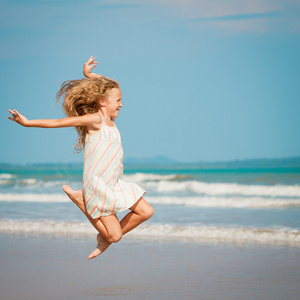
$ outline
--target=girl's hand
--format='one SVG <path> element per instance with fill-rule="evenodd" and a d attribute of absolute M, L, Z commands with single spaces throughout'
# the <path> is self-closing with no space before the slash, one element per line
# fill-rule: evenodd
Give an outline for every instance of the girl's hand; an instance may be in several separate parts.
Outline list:
<path fill-rule="evenodd" d="M 98 62 L 95 62 L 95 57 L 91 56 L 88 61 L 84 64 L 84 68 L 83 71 L 84 76 L 88 78 L 99 77 L 99 75 L 94 73 L 91 73 L 91 70 L 95 67 L 97 66 Z"/>
<path fill-rule="evenodd" d="M 13 117 L 9 117 L 7 118 L 13 121 L 16 122 L 21 125 L 26 127 L 27 126 L 29 122 L 26 117 L 25 117 L 18 112 L 18 111 L 14 109 L 12 112 L 12 110 L 8 110 L 12 116 Z"/>

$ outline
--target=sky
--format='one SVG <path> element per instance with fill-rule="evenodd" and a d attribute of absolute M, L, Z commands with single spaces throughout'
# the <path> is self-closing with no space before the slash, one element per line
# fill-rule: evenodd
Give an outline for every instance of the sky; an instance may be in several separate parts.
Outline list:
<path fill-rule="evenodd" d="M 161 155 L 182 162 L 240 160 L 262 158 L 278 158 L 300 156 L 300 1 L 296 0 L 171 0 L 128 1 L 74 0 L 0 0 L 0 31 L 1 103 L 0 122 L 1 138 L 0 163 L 41 163 L 82 162 L 83 154 L 74 154 L 76 131 L 72 128 L 55 129 L 25 128 L 7 119 L 9 109 L 16 109 L 30 119 L 63 118 L 61 103 L 55 106 L 56 93 L 65 80 L 82 78 L 83 63 L 93 54 L 99 63 L 94 71 L 119 81 L 123 97 L 123 107 L 116 122 L 122 137 L 125 158 L 148 158 Z"/>

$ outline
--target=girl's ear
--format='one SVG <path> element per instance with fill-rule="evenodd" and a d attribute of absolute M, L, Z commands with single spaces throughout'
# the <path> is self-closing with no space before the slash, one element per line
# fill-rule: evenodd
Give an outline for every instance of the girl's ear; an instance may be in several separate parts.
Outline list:
<path fill-rule="evenodd" d="M 98 105 L 101 107 L 106 106 L 107 100 L 104 98 L 100 98 L 98 101 Z"/>

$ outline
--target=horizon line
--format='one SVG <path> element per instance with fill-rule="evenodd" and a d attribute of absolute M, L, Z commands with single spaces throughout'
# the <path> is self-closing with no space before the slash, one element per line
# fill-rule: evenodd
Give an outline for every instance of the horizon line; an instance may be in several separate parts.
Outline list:
<path fill-rule="evenodd" d="M 166 164 L 170 165 L 175 164 L 181 165 L 202 164 L 211 164 L 230 163 L 256 161 L 271 161 L 294 160 L 300 160 L 300 155 L 296 156 L 283 157 L 267 158 L 251 158 L 239 159 L 239 158 L 227 160 L 202 161 L 183 162 L 172 159 L 165 156 L 159 156 L 144 158 L 140 158 L 136 157 L 136 158 L 131 157 L 124 160 L 123 163 L 126 164 L 126 160 L 131 159 L 133 159 L 141 161 L 145 160 L 145 165 L 149 164 L 150 163 L 146 161 L 153 160 L 157 158 L 163 158 L 170 161 L 170 160 L 173 161 Z M 21 166 L 44 165 L 77 165 L 82 164 L 83 166 L 83 161 L 81 162 L 61 162 L 57 161 L 59 162 L 34 162 L 20 163 L 0 162 L 0 167 L 3 166 L 7 165 L 16 166 Z M 134 163 L 128 163 L 128 165 L 133 165 L 137 163 L 132 162 Z M 158 165 L 162 165 L 165 163 L 158 163 Z M 142 165 L 144 163 L 140 162 L 138 164 Z"/>

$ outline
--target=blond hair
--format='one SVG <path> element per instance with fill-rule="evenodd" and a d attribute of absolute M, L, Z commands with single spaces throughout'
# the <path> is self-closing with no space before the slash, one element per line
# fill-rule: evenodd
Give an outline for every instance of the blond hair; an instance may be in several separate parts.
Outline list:
<path fill-rule="evenodd" d="M 57 99 L 56 103 L 58 103 L 61 97 L 63 97 L 63 111 L 68 117 L 79 116 L 90 114 L 98 112 L 99 108 L 99 99 L 103 99 L 107 98 L 109 91 L 114 88 L 119 88 L 119 83 L 112 79 L 102 76 L 92 78 L 85 78 L 78 80 L 72 80 L 66 81 L 62 84 L 60 89 L 57 93 L 56 99 Z M 77 126 L 75 128 L 78 134 L 78 138 L 74 147 L 77 152 L 79 152 L 84 149 L 85 143 L 85 136 L 87 132 L 85 126 Z"/>

